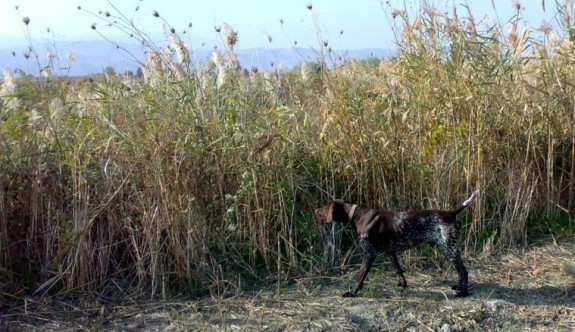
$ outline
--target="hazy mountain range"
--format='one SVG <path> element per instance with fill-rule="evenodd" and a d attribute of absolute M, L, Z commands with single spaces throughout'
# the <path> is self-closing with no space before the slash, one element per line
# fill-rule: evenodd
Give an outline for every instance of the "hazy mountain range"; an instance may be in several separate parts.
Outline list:
<path fill-rule="evenodd" d="M 35 76 L 39 73 L 38 69 L 52 64 L 53 73 L 62 75 L 77 76 L 102 73 L 106 67 L 113 67 L 118 74 L 129 70 L 136 73 L 139 63 L 146 63 L 146 49 L 135 40 L 125 39 L 121 41 L 113 42 L 102 40 L 64 41 L 52 43 L 32 41 L 33 47 L 32 51 L 23 38 L 8 38 L 0 37 L 0 68 L 20 69 Z M 271 48 L 241 49 L 237 51 L 240 62 L 243 68 L 248 68 L 256 67 L 261 70 L 280 69 L 289 70 L 299 65 L 303 61 L 317 61 L 319 53 L 311 48 L 292 47 L 290 48 Z M 332 57 L 342 59 L 362 59 L 372 57 L 385 57 L 393 53 L 389 50 L 378 48 L 370 48 L 344 51 L 338 49 L 332 53 Z M 190 53 L 195 63 L 205 64 L 211 56 L 215 43 L 208 40 L 194 39 L 200 46 Z M 162 41 L 154 44 L 160 46 L 170 44 Z M 29 55 L 28 60 L 24 55 Z"/>

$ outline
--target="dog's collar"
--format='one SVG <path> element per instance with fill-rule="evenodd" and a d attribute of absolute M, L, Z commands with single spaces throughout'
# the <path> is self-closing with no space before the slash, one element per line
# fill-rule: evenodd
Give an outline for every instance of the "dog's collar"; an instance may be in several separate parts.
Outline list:
<path fill-rule="evenodd" d="M 351 221 L 352 219 L 354 214 L 357 207 L 357 204 L 353 204 L 349 211 L 348 216 Z"/>

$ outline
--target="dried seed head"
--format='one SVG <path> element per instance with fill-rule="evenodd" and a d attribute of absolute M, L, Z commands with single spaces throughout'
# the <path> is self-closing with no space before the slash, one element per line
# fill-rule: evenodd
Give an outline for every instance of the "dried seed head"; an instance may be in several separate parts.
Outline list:
<path fill-rule="evenodd" d="M 544 20 L 540 26 L 537 30 L 541 32 L 542 32 L 547 35 L 551 32 L 553 31 L 553 29 L 550 23 Z"/>
<path fill-rule="evenodd" d="M 306 62 L 302 62 L 300 69 L 301 71 L 301 76 L 303 81 L 308 81 L 311 77 L 313 73 L 312 70 L 311 66 Z"/>
<path fill-rule="evenodd" d="M 47 51 L 47 52 L 46 56 L 48 60 L 52 60 L 56 59 L 56 55 L 54 51 L 53 50 L 48 48 Z"/>
<path fill-rule="evenodd" d="M 237 32 L 230 25 L 226 23 L 224 26 L 224 30 L 223 34 L 224 44 L 225 44 L 227 48 L 232 49 L 234 48 L 238 41 Z"/>
<path fill-rule="evenodd" d="M 312 10 L 313 8 L 312 4 L 308 4 L 307 7 L 308 10 Z"/>
<path fill-rule="evenodd" d="M 154 51 L 152 52 L 151 52 L 149 56 L 150 68 L 151 74 L 157 77 L 161 77 L 163 74 L 162 56 L 160 52 Z"/>
<path fill-rule="evenodd" d="M 52 76 L 52 67 L 50 66 L 46 66 L 48 67 L 44 67 L 41 71 L 41 76 L 44 77 L 48 78 Z"/>
<path fill-rule="evenodd" d="M 522 10 L 522 6 L 520 2 L 518 1 L 514 1 L 512 5 L 513 7 L 516 11 L 520 11 Z"/>
<path fill-rule="evenodd" d="M 236 53 L 234 52 L 230 52 L 229 55 L 229 59 L 230 67 L 233 71 L 237 71 L 236 72 L 241 70 L 241 66 L 239 62 L 239 59 Z"/>
<path fill-rule="evenodd" d="M 169 35 L 169 28 L 166 22 L 162 22 L 161 25 L 162 32 L 165 37 L 168 37 Z"/>
<path fill-rule="evenodd" d="M 78 5 L 77 8 L 79 11 L 80 9 L 81 11 L 82 7 Z"/>
<path fill-rule="evenodd" d="M 29 25 L 30 21 L 30 18 L 29 17 L 25 17 L 23 18 L 23 22 L 25 25 Z"/>
<path fill-rule="evenodd" d="M 564 27 L 571 27 L 570 16 L 567 12 L 568 11 L 564 11 L 562 15 L 562 22 Z"/>
<path fill-rule="evenodd" d="M 153 16 L 156 17 L 160 17 L 159 13 L 157 11 L 153 11 Z"/>
<path fill-rule="evenodd" d="M 556 48 L 560 46 L 562 41 L 562 40 L 554 31 L 550 31 L 548 35 L 549 44 L 552 48 Z"/>
<path fill-rule="evenodd" d="M 10 95 L 15 93 L 17 89 L 17 79 L 13 71 L 10 70 L 4 67 L 3 71 L 4 75 L 4 79 L 0 89 L 0 95 L 4 96 L 5 95 Z"/>
<path fill-rule="evenodd" d="M 177 53 L 180 63 L 189 63 L 190 61 L 190 57 L 189 52 L 187 48 L 181 39 L 176 35 L 174 35 L 173 38 L 173 43 Z"/>
<path fill-rule="evenodd" d="M 511 22 L 507 33 L 507 39 L 510 43 L 515 44 L 517 41 L 518 36 L 517 33 L 517 23 L 515 22 Z"/>
<path fill-rule="evenodd" d="M 91 25 L 91 29 L 94 30 L 96 30 L 96 24 L 95 23 Z"/>
<path fill-rule="evenodd" d="M 69 64 L 71 64 L 75 62 L 75 54 L 71 51 L 70 50 L 67 54 L 66 58 Z"/>
<path fill-rule="evenodd" d="M 222 88 L 228 79 L 229 75 L 228 71 L 225 69 L 218 71 L 217 78 L 217 86 L 218 88 Z"/>
<path fill-rule="evenodd" d="M 225 62 L 223 57 L 220 51 L 216 49 L 212 52 L 212 57 L 211 59 L 218 69 L 220 69 L 224 68 L 224 64 Z"/>
<path fill-rule="evenodd" d="M 406 11 L 404 10 L 394 9 L 391 14 L 393 19 L 394 19 L 399 16 L 405 19 L 406 19 Z"/>

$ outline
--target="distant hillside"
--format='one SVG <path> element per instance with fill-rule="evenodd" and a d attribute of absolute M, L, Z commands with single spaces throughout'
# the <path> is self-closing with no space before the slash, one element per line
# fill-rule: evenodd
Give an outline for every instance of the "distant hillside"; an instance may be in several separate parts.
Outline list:
<path fill-rule="evenodd" d="M 50 64 L 47 53 L 51 52 L 57 56 L 53 61 L 53 70 L 54 74 L 77 76 L 100 73 L 107 67 L 112 67 L 119 73 L 129 70 L 136 72 L 140 62 L 144 62 L 145 56 L 143 47 L 131 41 L 120 42 L 116 45 L 104 40 L 92 40 L 90 41 L 67 41 L 52 45 L 34 42 L 34 52 L 39 55 L 37 61 L 28 46 L 17 46 L 0 49 L 0 68 L 21 69 L 28 73 L 36 75 L 38 70 L 38 62 L 42 68 Z M 256 67 L 261 70 L 279 69 L 290 70 L 304 61 L 316 61 L 319 53 L 309 48 L 292 48 L 270 49 L 259 48 L 261 49 L 238 49 L 238 55 L 241 65 L 246 68 Z M 334 57 L 346 59 L 390 56 L 392 52 L 388 50 L 375 48 L 344 51 L 333 51 Z M 207 62 L 211 55 L 213 42 L 200 42 L 204 45 L 191 53 L 196 62 L 203 63 Z M 74 55 L 74 62 L 69 66 L 67 56 L 71 51 Z M 26 60 L 24 53 L 30 53 L 30 58 Z"/>

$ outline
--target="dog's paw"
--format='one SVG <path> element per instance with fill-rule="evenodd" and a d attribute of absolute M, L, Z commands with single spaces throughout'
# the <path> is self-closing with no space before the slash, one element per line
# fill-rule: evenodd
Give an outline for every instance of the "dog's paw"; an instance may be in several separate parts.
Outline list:
<path fill-rule="evenodd" d="M 451 288 L 453 290 L 460 291 L 461 289 L 460 285 L 456 284 L 454 285 L 452 285 Z"/>
<path fill-rule="evenodd" d="M 456 298 L 460 298 L 467 297 L 471 295 L 471 293 L 470 293 L 466 290 L 464 291 L 458 291 L 455 296 Z"/>
<path fill-rule="evenodd" d="M 343 292 L 342 297 L 347 298 L 355 297 L 355 294 L 349 291 L 348 291 L 344 293 Z"/>

